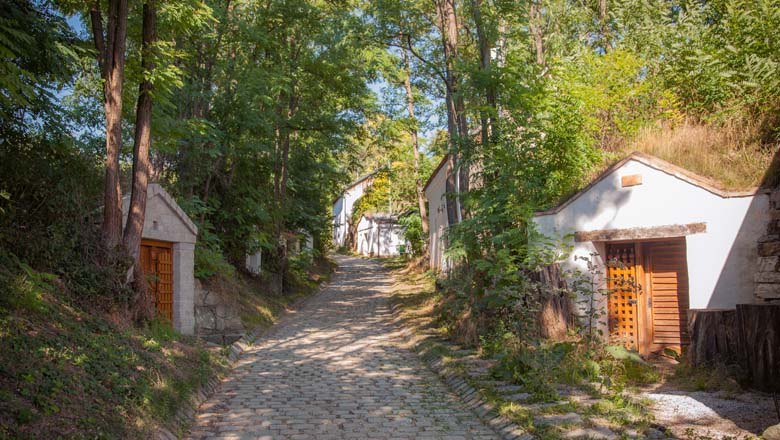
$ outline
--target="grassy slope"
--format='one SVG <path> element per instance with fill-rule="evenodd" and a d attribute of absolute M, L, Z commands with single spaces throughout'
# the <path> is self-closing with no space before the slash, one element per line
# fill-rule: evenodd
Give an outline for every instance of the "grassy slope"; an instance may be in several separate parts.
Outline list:
<path fill-rule="evenodd" d="M 0 438 L 147 438 L 156 423 L 166 423 L 192 391 L 226 366 L 225 358 L 218 352 L 210 351 L 194 339 L 175 334 L 167 324 L 154 323 L 143 329 L 121 328 L 98 316 L 63 301 L 49 291 L 28 291 L 26 300 L 11 310 L 5 309 L 0 321 Z"/>
<path fill-rule="evenodd" d="M 163 424 L 176 431 L 172 416 L 197 388 L 214 374 L 225 373 L 227 362 L 222 350 L 208 346 L 197 339 L 176 334 L 166 323 L 154 322 L 145 328 L 125 328 L 115 325 L 106 317 L 75 306 L 73 301 L 64 301 L 55 279 L 27 273 L 11 281 L 9 290 L 0 300 L 0 438 L 148 438 L 155 424 Z M 318 281 L 326 279 L 333 266 L 322 261 L 307 279 L 300 280 L 291 295 L 269 296 L 260 282 L 239 277 L 221 281 L 238 297 L 245 325 L 249 328 L 257 326 L 268 327 L 296 300 L 314 291 Z"/>
<path fill-rule="evenodd" d="M 691 171 L 716 181 L 726 190 L 744 190 L 761 185 L 765 179 L 774 177 L 769 169 L 778 146 L 763 140 L 758 124 L 732 121 L 722 125 L 683 122 L 675 126 L 651 126 L 641 130 L 633 141 L 627 143 L 626 147 L 620 152 L 618 159 L 636 150 L 655 156 Z"/>

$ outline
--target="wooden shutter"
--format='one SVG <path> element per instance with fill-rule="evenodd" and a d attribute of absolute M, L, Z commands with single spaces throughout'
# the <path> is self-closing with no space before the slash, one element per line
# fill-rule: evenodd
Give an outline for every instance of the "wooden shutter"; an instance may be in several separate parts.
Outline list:
<path fill-rule="evenodd" d="M 646 265 L 650 283 L 652 319 L 652 350 L 656 351 L 666 347 L 679 347 L 689 343 L 689 337 L 687 329 L 687 312 L 689 308 L 689 299 L 686 248 L 684 239 L 675 241 L 651 243 L 646 244 Z"/>
<path fill-rule="evenodd" d="M 638 349 L 639 325 L 637 311 L 637 305 L 638 301 L 636 275 L 636 259 L 634 243 L 607 244 L 607 287 L 609 291 L 608 307 L 610 342 L 623 345 L 632 349 Z"/>

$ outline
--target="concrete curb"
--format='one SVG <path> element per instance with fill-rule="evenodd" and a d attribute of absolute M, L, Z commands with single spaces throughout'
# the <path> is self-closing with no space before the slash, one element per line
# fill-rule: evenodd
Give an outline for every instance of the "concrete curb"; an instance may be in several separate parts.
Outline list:
<path fill-rule="evenodd" d="M 256 327 L 228 346 L 228 367 L 227 372 L 231 371 L 242 355 L 259 339 L 272 333 L 275 327 L 292 313 L 300 310 L 308 301 L 319 293 L 329 282 L 318 286 L 315 291 L 308 295 L 297 300 L 279 315 L 277 322 L 267 328 Z M 172 420 L 185 434 L 193 423 L 199 407 L 217 392 L 224 378 L 215 373 L 207 382 L 194 392 L 188 401 L 177 411 Z M 153 438 L 160 440 L 176 440 L 183 437 L 178 436 L 165 426 L 157 426 L 154 430 Z M 336 274 L 335 270 L 332 275 Z"/>
<path fill-rule="evenodd" d="M 483 398 L 480 392 L 469 384 L 457 371 L 446 366 L 440 358 L 432 361 L 427 359 L 417 350 L 418 344 L 414 342 L 414 330 L 402 324 L 401 307 L 397 305 L 391 305 L 391 310 L 394 317 L 394 323 L 401 328 L 401 334 L 407 344 L 427 368 L 438 375 L 442 381 L 457 397 L 467 407 L 484 423 L 488 426 L 501 438 L 505 440 L 530 440 L 536 438 L 508 418 L 498 413 L 497 409 Z"/>

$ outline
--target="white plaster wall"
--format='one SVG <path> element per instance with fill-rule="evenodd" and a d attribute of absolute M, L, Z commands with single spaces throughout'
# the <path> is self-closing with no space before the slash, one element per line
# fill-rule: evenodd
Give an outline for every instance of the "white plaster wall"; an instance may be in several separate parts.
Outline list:
<path fill-rule="evenodd" d="M 173 304 L 173 325 L 176 330 L 185 335 L 193 335 L 195 330 L 195 302 L 194 279 L 194 251 L 195 245 L 191 243 L 175 243 L 173 246 L 173 262 L 174 266 L 173 275 L 173 285 L 174 289 Z"/>
<path fill-rule="evenodd" d="M 245 261 L 245 266 L 247 270 L 251 273 L 255 275 L 259 275 L 262 270 L 262 253 L 263 252 L 259 251 L 251 255 L 247 255 Z"/>
<path fill-rule="evenodd" d="M 441 167 L 431 180 L 425 191 L 428 202 L 429 244 L 429 263 L 431 270 L 438 271 L 446 270 L 446 261 L 444 254 L 446 242 L 445 235 L 448 225 L 446 203 L 445 195 L 446 191 L 446 176 L 447 165 Z"/>
<path fill-rule="evenodd" d="M 334 202 L 333 211 L 333 237 L 335 246 L 340 247 L 345 245 L 349 227 L 349 221 L 356 201 L 365 194 L 365 190 L 373 184 L 373 178 L 369 177 L 346 189 L 341 197 Z"/>
<path fill-rule="evenodd" d="M 344 207 L 344 197 L 339 197 L 333 205 L 333 240 L 334 246 L 339 247 L 344 245 L 346 237 L 346 227 Z"/>
<path fill-rule="evenodd" d="M 636 160 L 631 160 L 613 172 L 557 213 L 534 217 L 538 232 L 548 237 L 560 238 L 577 231 L 585 231 L 686 224 L 702 222 L 706 223 L 706 232 L 686 236 L 690 300 L 690 308 L 732 308 L 738 303 L 752 303 L 754 287 L 753 274 L 757 259 L 757 240 L 764 233 L 768 218 L 768 196 L 764 194 L 744 197 L 724 198 Z M 574 260 L 576 256 L 587 256 L 592 252 L 604 253 L 603 245 L 589 242 L 575 243 L 569 238 L 568 243 L 573 246 L 573 252 L 564 263 L 565 268 L 585 270 L 586 262 Z M 643 185 L 621 188 L 621 175 L 642 174 Z M 596 259 L 603 266 L 601 257 Z"/>
<path fill-rule="evenodd" d="M 399 255 L 398 246 L 403 245 L 408 245 L 403 234 L 403 227 L 397 224 L 385 222 L 375 221 L 368 217 L 363 216 L 358 224 L 357 233 L 357 252 L 362 255 L 369 256 L 395 256 Z"/>

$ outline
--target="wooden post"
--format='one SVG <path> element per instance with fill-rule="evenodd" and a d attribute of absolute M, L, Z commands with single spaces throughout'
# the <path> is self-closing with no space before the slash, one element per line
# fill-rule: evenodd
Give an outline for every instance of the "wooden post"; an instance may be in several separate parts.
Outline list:
<path fill-rule="evenodd" d="M 688 310 L 688 323 L 691 342 L 687 353 L 690 364 L 696 366 L 711 365 L 721 362 L 729 365 L 740 364 L 742 360 L 738 341 L 739 335 L 737 320 L 737 314 L 735 310 L 710 309 L 704 310 L 694 310 Z"/>
<path fill-rule="evenodd" d="M 740 335 L 739 343 L 743 349 L 746 370 L 754 387 L 764 391 L 780 392 L 780 305 L 748 304 L 741 304 L 736 306 L 736 314 Z"/>

